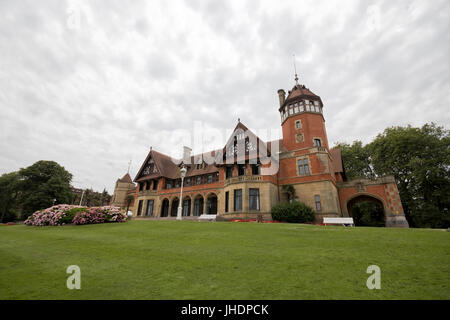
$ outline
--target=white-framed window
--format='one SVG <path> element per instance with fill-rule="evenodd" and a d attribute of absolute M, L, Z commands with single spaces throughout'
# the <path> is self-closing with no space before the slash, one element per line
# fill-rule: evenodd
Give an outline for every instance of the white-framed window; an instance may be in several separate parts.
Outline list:
<path fill-rule="evenodd" d="M 256 189 L 250 188 L 249 191 L 249 209 L 252 210 L 260 210 L 260 200 L 259 189 L 255 188 Z"/>
<path fill-rule="evenodd" d="M 308 175 L 310 174 L 309 163 L 307 158 L 303 158 L 305 159 L 299 159 L 298 162 L 298 174 L 302 176 L 303 175 Z"/>
<path fill-rule="evenodd" d="M 301 121 L 299 120 L 298 119 L 295 123 L 296 130 L 297 129 L 301 129 L 302 125 L 301 127 Z"/>

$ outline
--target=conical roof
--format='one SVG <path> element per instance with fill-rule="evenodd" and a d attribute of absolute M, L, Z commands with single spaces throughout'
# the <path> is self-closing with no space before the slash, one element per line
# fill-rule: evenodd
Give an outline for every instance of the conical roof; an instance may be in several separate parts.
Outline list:
<path fill-rule="evenodd" d="M 313 93 L 310 89 L 305 87 L 305 85 L 296 84 L 288 94 L 283 105 L 278 109 L 280 110 L 286 105 L 291 102 L 294 101 L 298 100 L 301 98 L 309 99 L 318 100 L 322 103 L 321 98 L 317 95 Z"/>

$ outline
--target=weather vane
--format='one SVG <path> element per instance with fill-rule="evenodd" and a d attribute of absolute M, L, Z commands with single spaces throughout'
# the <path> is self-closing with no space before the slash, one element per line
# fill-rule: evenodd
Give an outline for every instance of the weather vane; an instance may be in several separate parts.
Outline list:
<path fill-rule="evenodd" d="M 132 160 L 130 160 L 128 164 L 128 169 L 127 173 L 129 173 Z"/>
<path fill-rule="evenodd" d="M 294 66 L 295 76 L 296 85 L 298 85 L 298 77 L 296 67 L 295 58 L 295 54 L 293 54 L 293 62 Z"/>

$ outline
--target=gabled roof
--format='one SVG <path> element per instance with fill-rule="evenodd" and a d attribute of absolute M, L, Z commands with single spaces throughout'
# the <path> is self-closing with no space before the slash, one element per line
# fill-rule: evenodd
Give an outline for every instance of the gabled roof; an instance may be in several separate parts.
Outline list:
<path fill-rule="evenodd" d="M 226 152 L 229 146 L 234 145 L 234 139 L 236 136 L 236 131 L 242 131 L 246 133 L 246 138 L 249 138 L 249 141 L 256 141 L 256 157 L 259 157 L 260 153 L 260 145 L 266 149 L 268 153 L 264 156 L 270 156 L 270 148 L 267 147 L 266 143 L 257 136 L 241 122 L 239 121 L 234 130 L 223 149 L 222 148 L 223 154 L 223 159 L 225 160 L 227 156 Z M 244 156 L 240 155 L 241 156 L 233 156 L 236 161 L 245 159 L 246 160 L 250 159 L 255 157 L 255 154 L 247 152 L 243 152 L 246 154 Z"/>
<path fill-rule="evenodd" d="M 178 166 L 173 162 L 171 157 L 163 154 L 152 149 L 151 149 L 142 165 L 137 174 L 134 181 L 140 181 L 150 179 L 157 178 L 162 176 L 172 178 L 177 174 L 178 170 Z M 152 174 L 141 177 L 142 172 L 150 159 L 152 158 L 157 170 L 157 173 L 152 173 Z"/>
<path fill-rule="evenodd" d="M 218 172 L 218 166 L 221 161 L 225 160 L 226 150 L 230 143 L 234 143 L 234 139 L 237 130 L 241 130 L 246 133 L 246 137 L 251 138 L 251 141 L 256 141 L 257 147 L 256 155 L 258 158 L 260 154 L 259 152 L 260 142 L 262 147 L 267 148 L 267 156 L 271 155 L 270 151 L 271 147 L 266 145 L 266 143 L 260 139 L 242 123 L 239 121 L 227 143 L 223 149 L 213 150 L 213 151 L 191 156 L 190 163 L 184 164 L 182 160 L 178 161 L 166 155 L 151 149 L 133 181 L 138 182 L 161 177 L 165 177 L 171 179 L 176 179 L 180 178 L 180 166 L 185 165 L 187 169 L 186 177 L 208 174 L 212 174 Z M 158 172 L 147 175 L 141 176 L 144 169 L 149 162 L 151 158 Z M 210 164 L 206 163 L 205 158 L 206 154 L 214 159 L 214 163 Z M 247 152 L 245 154 L 245 160 L 254 155 Z M 197 164 L 200 164 L 205 162 L 205 166 L 202 168 L 197 168 Z M 244 157 L 237 158 L 235 155 L 234 159 L 235 161 L 243 159 Z M 280 144 L 280 148 L 282 148 L 282 144 Z"/>

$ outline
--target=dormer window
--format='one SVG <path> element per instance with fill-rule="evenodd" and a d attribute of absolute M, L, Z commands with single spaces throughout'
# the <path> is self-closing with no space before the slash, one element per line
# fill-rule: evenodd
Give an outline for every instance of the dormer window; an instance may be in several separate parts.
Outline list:
<path fill-rule="evenodd" d="M 238 167 L 238 175 L 241 176 L 245 175 L 245 170 L 246 168 L 245 164 L 239 164 Z"/>
<path fill-rule="evenodd" d="M 198 170 L 203 169 L 206 167 L 206 163 L 204 161 L 201 163 L 196 165 L 196 169 Z"/>

